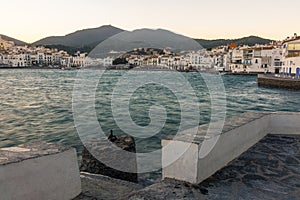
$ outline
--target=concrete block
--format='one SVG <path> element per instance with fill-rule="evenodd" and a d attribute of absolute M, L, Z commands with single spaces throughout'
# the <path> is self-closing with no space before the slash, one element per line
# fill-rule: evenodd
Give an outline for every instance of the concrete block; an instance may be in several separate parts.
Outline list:
<path fill-rule="evenodd" d="M 289 134 L 289 135 L 293 134 L 297 135 L 300 134 L 300 113 L 275 113 L 273 114 L 272 114 L 270 122 L 270 128 L 271 128 L 270 132 L 273 134 Z"/>
<path fill-rule="evenodd" d="M 73 199 L 81 193 L 81 185 L 80 176 L 76 152 L 74 148 L 67 148 L 59 145 L 42 143 L 36 143 L 34 144 L 29 144 L 16 147 L 0 149 L 0 199 L 7 200 L 33 200 L 37 199 L 58 200 L 66 200 Z"/>
<path fill-rule="evenodd" d="M 210 137 L 204 137 L 200 127 L 197 133 L 201 133 L 203 140 L 195 140 L 191 142 L 190 140 L 184 141 L 183 136 L 178 140 L 175 139 L 171 140 L 162 140 L 163 152 L 162 156 L 163 172 L 163 178 L 170 178 L 188 182 L 191 183 L 196 184 L 200 183 L 224 167 L 230 162 L 239 156 L 267 135 L 270 130 L 270 114 L 266 113 L 262 114 L 245 113 L 234 120 L 229 119 L 224 123 L 227 126 L 221 134 L 217 134 Z M 213 148 L 208 155 L 202 158 L 198 155 L 204 142 L 210 142 L 214 140 L 218 140 Z M 196 135 L 194 138 L 200 137 Z M 188 133 L 190 131 L 184 131 Z"/>

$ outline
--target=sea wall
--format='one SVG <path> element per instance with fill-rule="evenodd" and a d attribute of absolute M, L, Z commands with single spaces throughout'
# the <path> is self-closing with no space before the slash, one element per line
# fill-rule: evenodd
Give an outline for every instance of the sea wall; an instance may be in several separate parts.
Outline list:
<path fill-rule="evenodd" d="M 277 77 L 273 76 L 263 75 L 258 75 L 258 86 L 268 87 L 279 88 L 284 88 L 294 90 L 300 90 L 300 79 L 284 78 Z"/>
<path fill-rule="evenodd" d="M 273 114 L 271 115 L 270 124 L 270 133 L 275 134 L 297 135 L 300 134 L 300 113 L 278 112 L 280 113 Z"/>
<path fill-rule="evenodd" d="M 187 139 L 191 136 L 169 139 L 164 139 L 162 142 L 163 149 L 162 153 L 163 173 L 163 178 L 170 178 L 196 184 L 200 183 L 209 177 L 245 152 L 268 134 L 300 134 L 300 113 L 244 113 L 243 115 L 228 119 L 225 121 L 225 125 L 221 134 L 208 137 L 202 134 L 207 131 L 207 125 L 198 127 L 198 135 L 194 136 L 194 140 Z M 217 141 L 208 155 L 203 158 L 199 156 L 202 145 L 206 143 L 214 144 L 213 141 Z M 178 159 L 174 159 L 175 156 L 182 154 Z M 189 135 L 189 131 L 185 131 L 184 134 Z"/>

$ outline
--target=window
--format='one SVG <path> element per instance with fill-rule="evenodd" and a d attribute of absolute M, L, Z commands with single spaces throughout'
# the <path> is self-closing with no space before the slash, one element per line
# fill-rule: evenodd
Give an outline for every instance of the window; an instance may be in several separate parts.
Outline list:
<path fill-rule="evenodd" d="M 288 45 L 287 49 L 290 50 L 300 50 L 300 43 L 295 43 L 297 44 L 288 44 Z"/>
<path fill-rule="evenodd" d="M 258 59 L 257 60 L 256 58 L 255 63 L 258 64 Z"/>
<path fill-rule="evenodd" d="M 288 53 L 288 57 L 299 57 L 300 53 L 300 51 L 289 51 Z"/>

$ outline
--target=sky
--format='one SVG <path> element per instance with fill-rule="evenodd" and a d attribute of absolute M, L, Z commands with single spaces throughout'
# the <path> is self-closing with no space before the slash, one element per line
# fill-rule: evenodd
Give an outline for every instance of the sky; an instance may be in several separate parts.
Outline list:
<path fill-rule="evenodd" d="M 207 1 L 199 0 L 147 0 L 48 0 L 2 0 L 0 3 L 0 33 L 27 42 L 33 42 L 48 36 L 57 36 L 64 35 L 81 29 L 98 27 L 109 24 L 127 30 L 133 30 L 143 28 L 162 28 L 194 38 L 209 39 L 233 39 L 253 35 L 271 39 L 280 40 L 297 33 L 300 35 L 300 27 L 298 23 L 300 18 L 299 12 L 300 4 L 300 0 L 291 0 L 287 1 L 279 0 L 211 0 Z"/>

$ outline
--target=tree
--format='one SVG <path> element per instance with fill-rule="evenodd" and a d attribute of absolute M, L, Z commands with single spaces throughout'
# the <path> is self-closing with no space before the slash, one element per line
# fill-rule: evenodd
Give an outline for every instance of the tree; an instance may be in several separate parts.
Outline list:
<path fill-rule="evenodd" d="M 113 61 L 113 65 L 123 65 L 121 64 L 125 65 L 123 64 L 128 64 L 128 60 L 127 62 L 126 58 L 117 58 Z"/>

